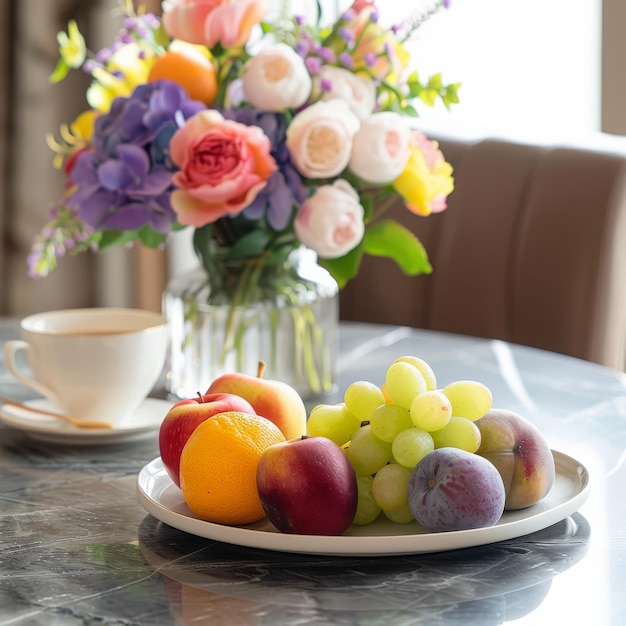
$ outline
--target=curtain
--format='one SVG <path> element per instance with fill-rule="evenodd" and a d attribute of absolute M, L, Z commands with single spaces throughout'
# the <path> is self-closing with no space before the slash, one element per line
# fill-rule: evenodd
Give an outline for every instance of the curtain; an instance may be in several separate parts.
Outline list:
<path fill-rule="evenodd" d="M 86 108 L 85 91 L 90 77 L 74 70 L 61 84 L 49 85 L 48 78 L 58 59 L 56 32 L 67 29 L 68 20 L 75 19 L 93 51 L 110 44 L 120 25 L 111 12 L 118 4 L 113 0 L 4 0 L 0 5 L 0 89 L 4 95 L 0 100 L 0 189 L 2 196 L 0 207 L 0 314 L 18 316 L 49 309 L 95 306 L 135 306 L 158 310 L 165 279 L 165 252 L 135 248 L 131 250 L 119 249 L 97 255 L 89 253 L 62 258 L 57 268 L 47 278 L 35 279 L 28 277 L 26 261 L 32 239 L 46 223 L 50 203 L 61 196 L 65 177 L 52 166 L 53 154 L 44 142 L 47 133 L 57 133 L 61 123 L 69 123 Z M 147 2 L 142 2 L 150 10 L 158 10 L 159 1 Z"/>

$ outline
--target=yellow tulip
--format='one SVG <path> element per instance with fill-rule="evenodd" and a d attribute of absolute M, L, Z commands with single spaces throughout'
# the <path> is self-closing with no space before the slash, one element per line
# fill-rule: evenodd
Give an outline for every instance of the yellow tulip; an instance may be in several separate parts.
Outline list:
<path fill-rule="evenodd" d="M 411 148 L 411 152 L 405 168 L 401 175 L 391 183 L 394 189 L 406 200 L 408 209 L 418 215 L 427 216 L 434 212 L 440 212 L 446 208 L 446 198 L 452 191 L 454 187 L 454 181 L 452 175 L 452 166 L 445 161 L 435 142 L 430 141 L 420 134 L 414 133 L 415 140 Z"/>

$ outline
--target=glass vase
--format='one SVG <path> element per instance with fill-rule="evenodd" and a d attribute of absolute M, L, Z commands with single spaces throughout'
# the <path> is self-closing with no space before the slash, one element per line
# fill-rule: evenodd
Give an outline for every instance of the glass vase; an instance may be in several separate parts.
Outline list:
<path fill-rule="evenodd" d="M 301 247 L 292 252 L 284 264 L 268 267 L 259 259 L 229 262 L 223 260 L 223 251 L 216 249 L 212 255 L 210 269 L 202 266 L 171 279 L 163 295 L 163 312 L 168 322 L 170 338 L 166 386 L 169 393 L 180 398 L 189 398 L 205 392 L 213 380 L 223 373 L 234 372 L 256 376 L 260 360 L 266 363 L 264 378 L 280 380 L 293 386 L 304 399 L 331 392 L 336 388 L 336 364 L 338 343 L 339 310 L 338 285 L 329 273 L 317 263 L 314 251 Z"/>

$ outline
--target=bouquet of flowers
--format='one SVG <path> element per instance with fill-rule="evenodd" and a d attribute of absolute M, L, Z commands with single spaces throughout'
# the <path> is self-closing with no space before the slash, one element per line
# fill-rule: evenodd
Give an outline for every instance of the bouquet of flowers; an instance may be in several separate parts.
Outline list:
<path fill-rule="evenodd" d="M 332 24 L 308 23 L 304 17 L 280 15 L 273 23 L 264 21 L 269 9 L 267 0 L 164 0 L 162 18 L 133 9 L 131 0 L 121 7 L 126 17 L 113 46 L 90 54 L 75 22 L 70 22 L 67 33 L 59 33 L 60 60 L 50 80 L 59 82 L 71 68 L 81 68 L 93 77 L 87 92 L 88 110 L 60 131 L 61 140 L 47 138 L 68 180 L 63 198 L 51 208 L 50 221 L 34 240 L 29 260 L 30 275 L 45 276 L 65 253 L 100 250 L 137 241 L 154 248 L 163 245 L 169 233 L 183 227 L 195 227 L 195 244 L 205 263 L 210 261 L 207 242 L 214 240 L 226 249 L 227 259 L 256 258 L 275 266 L 300 244 L 312 248 L 341 287 L 356 275 L 363 253 L 392 257 L 409 276 L 431 271 L 424 248 L 410 231 L 384 217 L 386 203 L 400 195 L 409 211 L 425 216 L 444 209 L 453 185 L 451 168 L 435 144 L 410 126 L 416 100 L 431 106 L 440 97 L 446 106 L 456 102 L 458 85 L 444 85 L 439 74 L 423 82 L 412 67 L 404 43 L 424 20 L 450 1 L 438 0 L 429 11 L 390 28 L 380 26 L 374 0 L 358 0 Z"/>
<path fill-rule="evenodd" d="M 270 21 L 268 0 L 163 0 L 161 17 L 134 8 L 131 0 L 119 5 L 124 15 L 121 31 L 111 46 L 92 54 L 74 21 L 58 35 L 60 58 L 50 80 L 60 82 L 70 69 L 81 68 L 93 78 L 86 95 L 89 108 L 48 140 L 67 179 L 64 196 L 51 207 L 50 221 L 34 239 L 28 263 L 31 276 L 47 276 L 62 255 L 137 243 L 152 247 L 164 246 L 171 232 L 191 227 L 195 249 L 212 284 L 204 299 L 209 305 L 231 304 L 221 359 L 235 346 L 241 355 L 245 324 L 236 324 L 236 306 L 261 301 L 276 288 L 276 275 L 287 305 L 297 302 L 297 288 L 282 272 L 294 251 L 310 248 L 341 289 L 358 272 L 363 254 L 390 257 L 408 276 L 431 272 L 426 251 L 412 232 L 383 214 L 399 196 L 409 211 L 422 216 L 444 210 L 453 185 L 452 169 L 434 142 L 412 127 L 416 101 L 432 106 L 438 98 L 448 107 L 457 101 L 458 84 L 445 85 L 439 74 L 423 81 L 412 67 L 405 43 L 428 17 L 448 5 L 449 0 L 436 0 L 429 10 L 392 27 L 381 26 L 374 0 L 357 0 L 331 23 L 323 24 L 319 2 L 316 21 L 290 12 L 288 4 Z M 310 364 L 318 329 L 312 316 L 294 321 L 297 337 L 309 337 L 308 344 L 296 348 Z M 198 315 L 191 297 L 184 316 L 185 324 Z"/>

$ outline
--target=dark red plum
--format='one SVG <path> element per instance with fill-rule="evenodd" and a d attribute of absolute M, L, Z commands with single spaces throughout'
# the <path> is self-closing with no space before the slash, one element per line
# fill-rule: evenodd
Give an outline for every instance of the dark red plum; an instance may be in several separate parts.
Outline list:
<path fill-rule="evenodd" d="M 492 463 L 482 457 L 457 448 L 447 447 L 435 450 L 424 457 L 413 470 L 409 481 L 408 492 L 409 505 L 415 519 L 430 532 L 446 532 L 493 526 L 500 518 L 504 510 L 505 496 L 504 485 L 499 473 Z"/>

